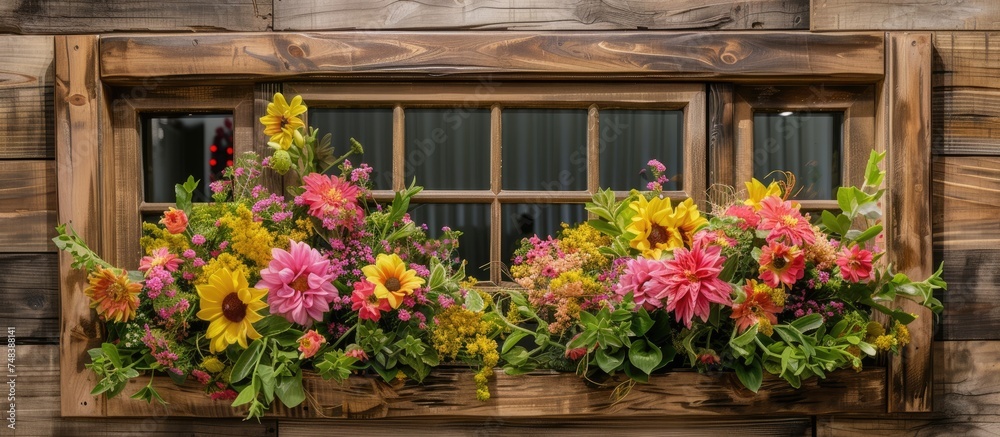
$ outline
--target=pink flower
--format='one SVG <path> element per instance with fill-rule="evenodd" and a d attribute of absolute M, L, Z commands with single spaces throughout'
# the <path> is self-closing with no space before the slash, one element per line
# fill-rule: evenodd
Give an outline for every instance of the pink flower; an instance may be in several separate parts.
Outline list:
<path fill-rule="evenodd" d="M 145 272 L 153 268 L 154 267 L 161 266 L 170 272 L 175 272 L 183 261 L 175 255 L 171 254 L 167 248 L 163 246 L 163 248 L 154 249 L 151 253 L 151 255 L 143 257 L 140 261 L 139 270 Z"/>
<path fill-rule="evenodd" d="M 211 379 L 211 375 L 201 370 L 195 369 L 191 371 L 191 375 L 202 385 L 207 385 Z"/>
<path fill-rule="evenodd" d="M 785 201 L 775 196 L 769 196 L 761 201 L 762 208 L 759 212 L 761 219 L 758 229 L 771 231 L 766 238 L 769 243 L 784 237 L 792 244 L 801 246 L 804 242 L 810 244 L 815 243 L 815 235 L 810 224 L 789 201 Z"/>
<path fill-rule="evenodd" d="M 188 222 L 185 212 L 182 210 L 178 210 L 172 207 L 170 207 L 168 211 L 164 212 L 163 218 L 160 221 L 171 234 L 180 234 L 186 229 Z"/>
<path fill-rule="evenodd" d="M 237 399 L 238 393 L 231 389 L 224 389 L 226 390 L 211 393 L 210 396 L 212 400 L 217 401 L 231 401 Z"/>
<path fill-rule="evenodd" d="M 376 285 L 366 280 L 362 280 L 354 283 L 354 290 L 351 296 L 352 306 L 352 310 L 357 311 L 360 319 L 364 320 L 379 321 L 382 311 L 389 311 L 391 307 L 388 299 L 379 299 L 375 294 Z"/>
<path fill-rule="evenodd" d="M 309 209 L 309 214 L 323 221 L 325 227 L 332 229 L 339 224 L 350 230 L 362 221 L 364 214 L 358 203 L 358 199 L 360 191 L 357 186 L 353 185 L 342 178 L 313 173 L 303 177 L 305 192 L 297 199 L 297 203 L 308 205 Z"/>
<path fill-rule="evenodd" d="M 665 276 L 667 272 L 665 262 L 660 260 L 651 260 L 644 257 L 629 259 L 619 283 L 614 286 L 615 293 L 623 297 L 630 291 L 633 295 L 633 300 L 636 305 L 640 305 L 648 311 L 663 307 L 662 299 L 664 290 L 662 284 L 654 279 L 665 281 Z"/>
<path fill-rule="evenodd" d="M 656 278 L 655 282 L 663 286 L 667 300 L 666 310 L 675 312 L 676 321 L 684 323 L 690 329 L 693 317 L 697 316 L 703 320 L 708 320 L 710 313 L 710 303 L 731 305 L 732 286 L 718 277 L 725 259 L 721 254 L 721 247 L 695 245 L 689 250 L 681 247 L 674 249 L 674 258 L 666 262 L 665 276 Z"/>
<path fill-rule="evenodd" d="M 195 234 L 192 238 L 191 240 L 193 244 L 197 245 L 201 245 L 205 243 L 206 239 L 203 235 L 199 234 Z"/>
<path fill-rule="evenodd" d="M 867 250 L 862 250 L 858 245 L 854 245 L 849 248 L 843 248 L 840 253 L 836 262 L 840 267 L 841 276 L 846 280 L 852 282 L 868 281 L 872 275 L 872 264 L 873 256 L 871 252 Z"/>
<path fill-rule="evenodd" d="M 724 213 L 725 216 L 734 217 L 738 219 L 737 225 L 742 229 L 745 230 L 755 229 L 761 220 L 752 206 L 742 205 L 732 205 Z"/>
<path fill-rule="evenodd" d="M 298 349 L 301 353 L 303 359 L 309 358 L 313 357 L 326 342 L 326 339 L 314 329 L 306 332 L 303 336 L 298 339 L 299 346 Z"/>
<path fill-rule="evenodd" d="M 353 345 L 347 349 L 344 354 L 345 356 L 354 358 L 360 361 L 367 361 L 369 357 L 367 355 L 364 350 L 359 347 Z"/>
<path fill-rule="evenodd" d="M 331 263 L 316 250 L 305 243 L 292 241 L 289 251 L 273 248 L 271 261 L 267 269 L 261 271 L 261 281 L 256 284 L 255 288 L 264 288 L 268 289 L 267 299 L 272 314 L 280 315 L 293 322 L 304 326 L 313 321 L 322 320 L 324 313 L 329 311 L 331 302 L 337 297 L 337 292 L 332 283 L 335 277 L 328 273 Z"/>
<path fill-rule="evenodd" d="M 778 242 L 771 242 L 762 248 L 759 263 L 759 277 L 770 287 L 775 288 L 782 284 L 792 287 L 796 281 L 804 276 L 805 264 L 805 256 L 797 246 L 787 246 Z"/>
<path fill-rule="evenodd" d="M 709 245 L 715 245 L 723 247 L 732 247 L 738 244 L 737 240 L 730 237 L 722 230 L 711 230 L 705 229 L 696 233 L 693 238 L 693 244 L 706 246 Z"/>

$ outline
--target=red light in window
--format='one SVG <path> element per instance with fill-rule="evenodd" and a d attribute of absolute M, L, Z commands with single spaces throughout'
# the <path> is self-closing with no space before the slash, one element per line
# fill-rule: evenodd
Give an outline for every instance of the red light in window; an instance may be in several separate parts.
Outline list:
<path fill-rule="evenodd" d="M 214 167 L 215 166 L 217 165 L 217 160 L 213 158 L 209 161 L 210 166 Z"/>
<path fill-rule="evenodd" d="M 218 149 L 216 145 L 214 144 L 213 143 L 210 147 L 210 151 L 213 153 L 217 152 Z"/>
<path fill-rule="evenodd" d="M 231 160 L 227 160 L 227 166 L 229 167 L 233 166 L 233 161 Z"/>
<path fill-rule="evenodd" d="M 234 151 L 232 147 L 228 147 L 227 150 L 227 154 L 232 155 L 233 155 Z"/>

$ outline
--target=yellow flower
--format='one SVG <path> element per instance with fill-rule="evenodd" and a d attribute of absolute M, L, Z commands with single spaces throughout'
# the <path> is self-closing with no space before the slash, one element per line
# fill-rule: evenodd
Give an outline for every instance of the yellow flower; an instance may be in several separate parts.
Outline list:
<path fill-rule="evenodd" d="M 781 189 L 778 183 L 773 180 L 766 188 L 761 182 L 754 177 L 751 182 L 746 182 L 745 184 L 748 192 L 748 196 L 743 205 L 752 206 L 756 212 L 762 208 L 760 202 L 765 198 L 771 196 L 781 196 Z"/>
<path fill-rule="evenodd" d="M 197 317 L 210 323 L 205 336 L 211 340 L 210 351 L 214 353 L 223 351 L 228 345 L 237 343 L 244 348 L 248 346 L 247 339 L 255 340 L 261 337 L 252 325 L 264 317 L 257 313 L 268 305 L 262 301 L 268 291 L 249 287 L 246 277 L 238 273 L 234 275 L 228 268 L 221 268 L 210 277 L 208 284 L 196 286 L 200 300 L 201 310 L 197 313 Z"/>
<path fill-rule="evenodd" d="M 405 263 L 395 254 L 388 255 L 380 254 L 377 258 L 375 264 L 366 266 L 362 270 L 368 281 L 376 285 L 374 295 L 380 299 L 388 299 L 391 308 L 398 308 L 404 298 L 425 283 L 424 279 L 417 276 L 415 271 L 407 268 Z"/>
<path fill-rule="evenodd" d="M 225 370 L 225 366 L 217 357 L 213 356 L 209 356 L 202 361 L 201 366 L 207 371 L 212 374 L 216 374 Z"/>
<path fill-rule="evenodd" d="M 142 288 L 141 284 L 129 281 L 127 273 L 122 271 L 119 275 L 113 270 L 98 266 L 96 270 L 90 274 L 88 278 L 90 286 L 84 291 L 91 301 L 90 306 L 96 309 L 99 317 L 104 321 L 126 322 L 134 318 L 139 304 L 139 294 Z"/>
<path fill-rule="evenodd" d="M 287 150 L 291 145 L 295 131 L 305 125 L 298 116 L 306 112 L 307 108 L 303 105 L 301 96 L 295 96 L 289 104 L 281 93 L 276 93 L 272 102 L 267 105 L 267 115 L 260 118 L 260 122 L 265 126 L 264 134 L 270 136 L 270 142 L 274 142 L 283 150 Z"/>
<path fill-rule="evenodd" d="M 707 224 L 707 220 L 701 215 L 692 199 L 688 199 L 677 205 L 676 210 L 671 207 L 669 199 L 663 199 L 656 197 L 649 201 L 640 196 L 638 200 L 631 203 L 629 207 L 637 212 L 627 230 L 636 235 L 630 242 L 630 246 L 640 251 L 644 257 L 651 259 L 660 259 L 664 251 L 670 251 L 675 248 L 691 244 L 694 233 L 701 227 Z"/>
<path fill-rule="evenodd" d="M 230 237 L 232 250 L 253 263 L 251 271 L 265 269 L 271 260 L 271 248 L 287 248 L 287 240 L 275 241 L 273 236 L 262 223 L 254 220 L 251 210 L 241 203 L 233 213 L 227 213 L 220 219 L 220 223 L 230 229 L 231 233 Z"/>

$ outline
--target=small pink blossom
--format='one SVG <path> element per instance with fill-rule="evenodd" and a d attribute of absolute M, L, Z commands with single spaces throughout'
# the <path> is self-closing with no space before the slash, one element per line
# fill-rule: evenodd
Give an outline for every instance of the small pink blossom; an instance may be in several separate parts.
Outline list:
<path fill-rule="evenodd" d="M 326 338 L 321 335 L 314 329 L 313 329 L 306 332 L 303 336 L 298 339 L 299 344 L 298 349 L 301 353 L 302 359 L 310 358 L 314 356 L 326 342 Z"/>
<path fill-rule="evenodd" d="M 143 257 L 140 261 L 139 270 L 145 272 L 155 267 L 161 266 L 170 272 L 175 272 L 183 261 L 183 260 L 168 252 L 170 251 L 165 247 L 161 248 L 155 249 L 151 252 L 151 255 Z"/>

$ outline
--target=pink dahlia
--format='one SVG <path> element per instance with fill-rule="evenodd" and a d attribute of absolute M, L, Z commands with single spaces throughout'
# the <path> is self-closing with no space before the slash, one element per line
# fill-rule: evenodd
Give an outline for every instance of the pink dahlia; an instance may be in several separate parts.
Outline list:
<path fill-rule="evenodd" d="M 693 317 L 697 316 L 703 320 L 708 320 L 710 313 L 710 302 L 731 306 L 731 285 L 718 277 L 725 259 L 721 255 L 721 247 L 695 245 L 690 250 L 683 248 L 674 248 L 674 259 L 666 261 L 666 271 L 664 276 L 654 279 L 656 283 L 663 286 L 667 300 L 666 310 L 675 312 L 676 320 L 683 323 L 690 329 Z"/>
<path fill-rule="evenodd" d="M 330 262 L 317 251 L 305 243 L 292 241 L 289 251 L 276 248 L 272 248 L 272 259 L 267 269 L 261 270 L 261 281 L 256 284 L 255 288 L 264 288 L 268 289 L 267 299 L 272 314 L 280 315 L 288 320 L 301 325 L 306 325 L 313 321 L 322 320 L 324 313 L 329 311 L 331 302 L 337 297 L 337 292 L 332 283 L 335 278 L 330 272 Z"/>
<path fill-rule="evenodd" d="M 752 206 L 742 205 L 732 205 L 724 213 L 725 216 L 734 217 L 738 219 L 737 224 L 743 230 L 755 229 L 761 220 Z"/>
<path fill-rule="evenodd" d="M 339 177 L 333 177 L 322 174 L 313 173 L 303 177 L 305 192 L 296 199 L 296 203 L 307 205 L 309 209 L 309 214 L 321 220 L 327 229 L 333 229 L 340 225 L 351 230 L 364 219 L 364 213 L 359 204 L 358 199 L 360 192 L 358 187 Z"/>
<path fill-rule="evenodd" d="M 171 254 L 167 248 L 163 246 L 163 248 L 154 249 L 151 253 L 151 255 L 143 257 L 140 261 L 139 270 L 145 272 L 157 266 L 161 266 L 170 272 L 175 272 L 183 261 L 183 260 L 175 255 Z"/>
<path fill-rule="evenodd" d="M 640 305 L 648 311 L 663 307 L 663 285 L 653 280 L 659 278 L 664 279 L 666 272 L 666 265 L 664 261 L 647 259 L 643 257 L 628 260 L 623 274 L 618 284 L 614 288 L 615 293 L 623 297 L 629 292 L 633 293 L 633 300 L 636 305 Z"/>
<path fill-rule="evenodd" d="M 815 235 L 810 224 L 791 203 L 774 196 L 770 196 L 761 201 L 762 208 L 759 212 L 761 219 L 758 229 L 771 231 L 766 238 L 769 243 L 784 237 L 792 244 L 800 246 L 804 243 L 811 244 L 815 242 Z"/>
<path fill-rule="evenodd" d="M 872 275 L 872 264 L 873 256 L 871 252 L 867 250 L 862 250 L 858 245 L 854 245 L 849 248 L 843 248 L 839 254 L 836 262 L 840 268 L 841 276 L 846 280 L 852 282 L 859 282 L 869 280 Z"/>
<path fill-rule="evenodd" d="M 791 287 L 796 281 L 804 276 L 805 266 L 805 256 L 797 246 L 788 246 L 779 242 L 771 242 L 762 248 L 759 260 L 759 277 L 770 287 L 775 288 L 782 284 Z"/>
<path fill-rule="evenodd" d="M 391 307 L 388 299 L 380 299 L 375 294 L 376 285 L 365 279 L 354 283 L 354 290 L 351 296 L 352 309 L 358 312 L 359 319 L 365 320 L 378 321 L 383 311 L 389 311 Z"/>

